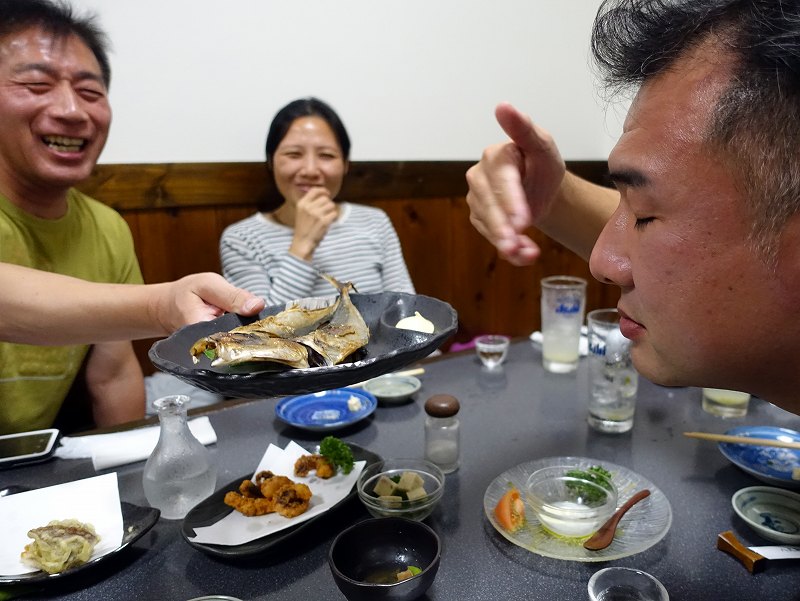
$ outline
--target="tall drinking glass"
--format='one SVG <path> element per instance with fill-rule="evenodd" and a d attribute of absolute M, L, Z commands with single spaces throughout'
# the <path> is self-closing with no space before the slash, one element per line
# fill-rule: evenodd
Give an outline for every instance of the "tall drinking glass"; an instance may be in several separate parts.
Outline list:
<path fill-rule="evenodd" d="M 580 332 L 584 317 L 587 281 L 583 278 L 568 276 L 551 276 L 541 280 L 541 314 L 543 367 L 547 370 L 556 373 L 567 373 L 576 371 L 579 357 Z"/>
<path fill-rule="evenodd" d="M 596 430 L 609 433 L 623 433 L 633 428 L 638 382 L 638 374 L 633 366 L 629 350 L 630 341 L 622 336 L 619 326 L 620 315 L 617 309 L 598 309 L 587 314 L 589 353 L 590 391 L 588 407 L 588 423 Z"/>

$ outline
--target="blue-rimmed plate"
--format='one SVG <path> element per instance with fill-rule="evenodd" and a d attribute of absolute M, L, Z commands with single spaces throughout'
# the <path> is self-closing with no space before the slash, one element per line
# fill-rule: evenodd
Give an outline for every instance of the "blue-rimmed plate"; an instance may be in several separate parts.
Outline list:
<path fill-rule="evenodd" d="M 764 446 L 748 445 L 720 442 L 719 449 L 726 458 L 746 472 L 758 479 L 769 484 L 786 488 L 800 488 L 800 450 Z M 789 442 L 800 442 L 800 433 L 790 429 L 767 426 L 742 426 L 726 431 L 727 435 L 752 437 Z M 792 478 L 796 470 L 798 479 Z"/>
<path fill-rule="evenodd" d="M 375 396 L 366 391 L 354 388 L 342 388 L 286 398 L 276 404 L 275 412 L 278 419 L 288 424 L 302 429 L 314 431 L 324 431 L 342 428 L 355 423 L 371 415 L 377 407 L 377 400 Z"/>

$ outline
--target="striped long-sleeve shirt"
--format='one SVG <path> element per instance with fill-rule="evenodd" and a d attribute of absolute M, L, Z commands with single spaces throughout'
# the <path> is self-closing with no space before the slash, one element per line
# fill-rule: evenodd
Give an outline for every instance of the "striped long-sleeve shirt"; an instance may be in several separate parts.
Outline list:
<path fill-rule="evenodd" d="M 340 206 L 340 214 L 317 248 L 311 262 L 304 261 L 288 253 L 294 232 L 292 228 L 279 224 L 259 213 L 229 226 L 223 233 L 220 243 L 221 260 L 224 277 L 233 284 L 264 298 L 268 305 L 281 304 L 291 300 L 308 297 L 327 297 L 335 293 L 328 282 L 321 277 L 320 273 L 330 274 L 340 281 L 353 283 L 360 293 L 395 291 L 414 293 L 414 288 L 406 267 L 397 235 L 387 215 L 378 208 L 342 202 Z"/>

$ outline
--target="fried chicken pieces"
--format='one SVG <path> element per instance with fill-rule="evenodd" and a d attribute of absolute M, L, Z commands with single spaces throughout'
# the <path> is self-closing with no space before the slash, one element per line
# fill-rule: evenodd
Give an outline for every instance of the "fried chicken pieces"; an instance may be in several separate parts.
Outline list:
<path fill-rule="evenodd" d="M 312 493 L 308 486 L 302 483 L 296 483 L 284 476 L 278 476 L 269 471 L 262 471 L 255 475 L 255 482 L 245 479 L 240 485 L 238 491 L 229 491 L 224 498 L 224 503 L 232 507 L 244 515 L 249 516 L 265 515 L 273 512 L 288 518 L 295 517 L 305 512 L 308 508 Z"/>
<path fill-rule="evenodd" d="M 253 481 L 245 479 L 240 485 L 238 491 L 229 491 L 224 498 L 224 503 L 248 517 L 277 513 L 288 518 L 296 517 L 308 509 L 312 493 L 306 484 L 296 483 L 286 476 L 275 475 L 270 470 L 257 473 Z M 300 456 L 295 463 L 294 472 L 297 477 L 306 477 L 313 470 L 318 478 L 327 479 L 335 475 L 336 470 L 333 464 L 324 456 L 316 454 Z"/>
<path fill-rule="evenodd" d="M 324 479 L 331 478 L 336 472 L 335 468 L 327 458 L 319 454 L 304 455 L 297 459 L 294 467 L 295 475 L 302 477 L 306 477 L 311 470 L 315 470 L 318 477 Z"/>

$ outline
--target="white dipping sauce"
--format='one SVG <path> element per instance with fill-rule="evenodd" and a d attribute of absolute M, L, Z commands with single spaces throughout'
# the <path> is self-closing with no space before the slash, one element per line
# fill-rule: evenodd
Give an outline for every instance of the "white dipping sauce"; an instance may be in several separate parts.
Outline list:
<path fill-rule="evenodd" d="M 433 333 L 435 328 L 433 323 L 429 320 L 423 317 L 418 311 L 412 316 L 404 318 L 398 321 L 395 327 L 399 329 L 404 329 L 418 331 L 424 333 Z"/>

